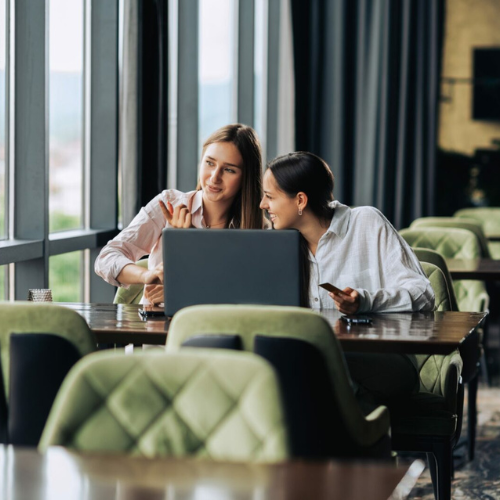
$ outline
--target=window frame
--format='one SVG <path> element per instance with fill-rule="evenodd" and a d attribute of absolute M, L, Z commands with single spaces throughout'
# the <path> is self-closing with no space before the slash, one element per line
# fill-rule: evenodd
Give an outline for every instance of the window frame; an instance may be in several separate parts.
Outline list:
<path fill-rule="evenodd" d="M 7 9 L 9 36 L 8 58 L 6 62 L 10 85 L 7 91 L 8 126 L 7 131 L 9 148 L 7 153 L 6 170 L 9 181 L 8 240 L 0 241 L 0 265 L 10 264 L 9 297 L 16 300 L 25 300 L 28 288 L 48 288 L 49 257 L 75 251 L 84 251 L 85 259 L 83 280 L 85 301 L 111 301 L 115 288 L 94 275 L 92 263 L 102 246 L 117 233 L 118 117 L 118 3 L 114 0 L 84 0 L 84 51 L 84 186 L 84 229 L 49 234 L 48 199 L 49 173 L 47 116 L 48 110 L 48 0 L 9 0 Z"/>

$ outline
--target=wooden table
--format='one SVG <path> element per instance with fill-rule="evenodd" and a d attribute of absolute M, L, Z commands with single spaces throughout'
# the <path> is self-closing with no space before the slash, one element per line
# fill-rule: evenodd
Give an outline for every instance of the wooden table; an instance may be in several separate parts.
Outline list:
<path fill-rule="evenodd" d="M 500 260 L 481 258 L 477 259 L 446 259 L 447 266 L 453 279 L 462 280 L 500 281 Z"/>
<path fill-rule="evenodd" d="M 453 312 L 404 313 L 370 314 L 373 319 L 373 325 L 355 325 L 351 327 L 339 319 L 341 315 L 335 310 L 326 310 L 322 312 L 332 326 L 345 351 L 422 353 L 435 354 L 448 354 L 460 345 L 484 319 L 487 313 Z M 85 318 L 100 344 L 150 344 L 165 345 L 170 320 L 164 317 L 154 318 L 142 321 L 138 313 L 140 305 L 65 303 L 59 303 L 75 310 Z"/>
<path fill-rule="evenodd" d="M 215 499 L 238 500 L 314 499 L 319 500 L 387 500 L 396 489 L 395 498 L 405 498 L 423 469 L 423 463 L 417 460 L 410 467 L 333 462 L 291 462 L 275 465 L 233 464 L 197 461 L 186 459 L 145 459 L 120 456 L 94 456 L 71 453 L 62 448 L 52 447 L 43 455 L 32 449 L 0 446 L 0 498 L 12 500 L 56 500 L 81 499 L 104 500 L 162 500 L 166 499 L 201 500 Z"/>

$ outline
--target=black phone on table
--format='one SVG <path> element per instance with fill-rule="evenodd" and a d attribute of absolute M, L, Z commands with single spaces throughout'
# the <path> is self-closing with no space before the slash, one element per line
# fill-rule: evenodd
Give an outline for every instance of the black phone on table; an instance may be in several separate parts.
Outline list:
<path fill-rule="evenodd" d="M 340 318 L 349 325 L 356 324 L 372 324 L 372 318 L 368 316 L 362 315 L 358 315 L 346 316 L 344 315 Z"/>
<path fill-rule="evenodd" d="M 138 312 L 140 316 L 144 321 L 148 319 L 149 318 L 156 317 L 165 316 L 165 312 L 163 306 L 162 306 L 143 305 L 138 311 Z"/>

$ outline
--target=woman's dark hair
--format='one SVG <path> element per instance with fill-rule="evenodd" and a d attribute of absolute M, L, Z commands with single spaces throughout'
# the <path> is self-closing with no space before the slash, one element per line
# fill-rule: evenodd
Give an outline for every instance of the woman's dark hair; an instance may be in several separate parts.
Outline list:
<path fill-rule="evenodd" d="M 241 124 L 232 124 L 220 128 L 210 135 L 203 145 L 202 158 L 208 146 L 214 143 L 231 142 L 237 147 L 243 160 L 242 171 L 243 175 L 241 189 L 232 206 L 229 216 L 231 227 L 246 229 L 262 229 L 265 225 L 264 213 L 259 206 L 263 195 L 262 180 L 262 154 L 260 142 L 254 128 Z M 202 189 L 199 181 L 197 189 Z"/>
<path fill-rule="evenodd" d="M 334 178 L 332 173 L 325 161 L 312 153 L 300 151 L 277 157 L 268 164 L 268 168 L 272 173 L 279 189 L 289 196 L 294 197 L 300 192 L 304 192 L 308 198 L 308 202 L 307 206 L 318 218 L 329 222 L 333 215 L 333 209 L 329 206 L 333 200 Z"/>
<path fill-rule="evenodd" d="M 278 157 L 268 164 L 268 168 L 273 175 L 279 189 L 291 198 L 295 197 L 300 192 L 304 192 L 308 198 L 307 207 L 322 221 L 329 223 L 333 216 L 334 209 L 329 205 L 333 201 L 334 177 L 325 161 L 312 153 L 299 151 Z M 306 239 L 301 234 L 301 306 L 310 308 L 309 299 L 310 266 L 309 261 L 309 249 Z"/>

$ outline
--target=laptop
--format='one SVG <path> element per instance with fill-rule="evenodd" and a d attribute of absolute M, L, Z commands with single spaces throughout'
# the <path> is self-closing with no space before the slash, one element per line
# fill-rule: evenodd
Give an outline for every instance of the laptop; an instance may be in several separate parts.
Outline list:
<path fill-rule="evenodd" d="M 201 304 L 260 304 L 300 306 L 300 251 L 299 232 L 295 230 L 262 230 L 214 229 L 207 230 L 195 229 L 175 229 L 169 228 L 163 230 L 162 238 L 164 271 L 164 307 L 165 315 L 172 316 L 180 309 L 187 306 Z"/>

